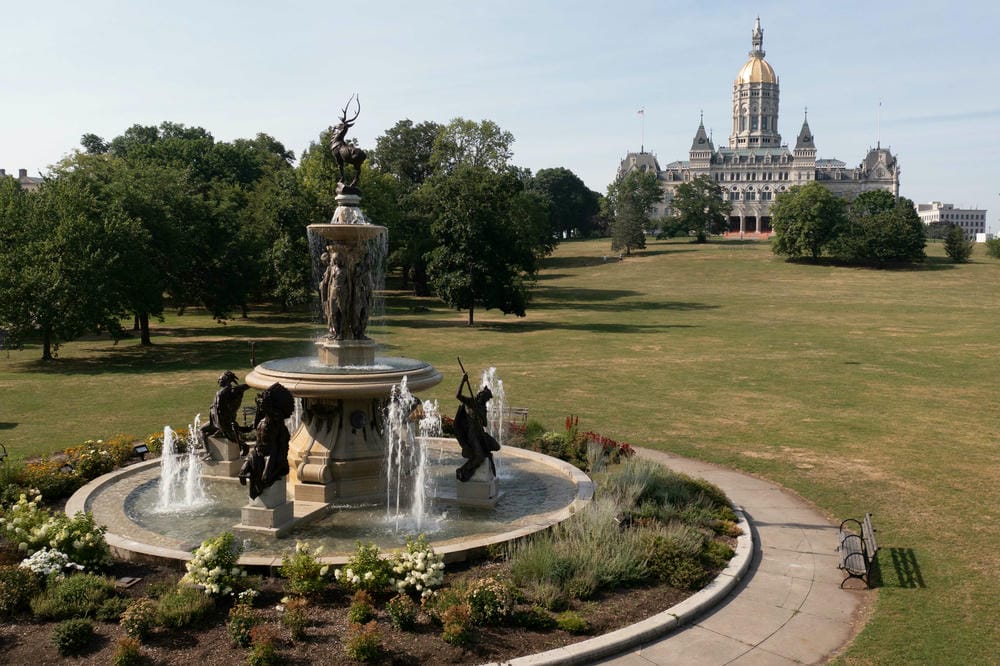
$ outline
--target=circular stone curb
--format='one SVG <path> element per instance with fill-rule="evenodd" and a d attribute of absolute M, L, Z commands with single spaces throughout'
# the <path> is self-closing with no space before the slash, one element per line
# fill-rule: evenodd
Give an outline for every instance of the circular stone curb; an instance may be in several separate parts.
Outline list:
<path fill-rule="evenodd" d="M 503 663 L 510 666 L 536 666 L 562 664 L 581 664 L 616 655 L 640 646 L 692 621 L 724 600 L 746 574 L 751 564 L 754 547 L 752 532 L 742 507 L 733 506 L 742 534 L 738 537 L 734 556 L 724 570 L 708 585 L 690 597 L 670 608 L 639 622 L 594 638 L 544 652 L 512 659 Z"/>

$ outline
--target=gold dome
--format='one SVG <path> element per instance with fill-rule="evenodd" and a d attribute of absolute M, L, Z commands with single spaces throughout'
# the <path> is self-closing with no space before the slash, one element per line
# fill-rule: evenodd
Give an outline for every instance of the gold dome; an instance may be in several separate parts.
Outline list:
<path fill-rule="evenodd" d="M 764 58 L 755 56 L 750 58 L 746 64 L 742 67 L 736 78 L 735 84 L 748 83 L 777 83 L 777 77 L 773 69 L 770 65 Z"/>

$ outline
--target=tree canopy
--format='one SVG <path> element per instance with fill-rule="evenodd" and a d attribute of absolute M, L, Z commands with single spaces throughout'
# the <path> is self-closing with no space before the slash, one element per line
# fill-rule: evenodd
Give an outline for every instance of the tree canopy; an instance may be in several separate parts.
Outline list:
<path fill-rule="evenodd" d="M 828 244 L 841 232 L 847 218 L 845 202 L 831 193 L 826 187 L 814 181 L 802 186 L 793 186 L 788 191 L 777 194 L 771 209 L 772 225 L 773 232 L 772 247 L 774 253 L 792 258 L 807 256 L 815 260 L 819 258 Z"/>
<path fill-rule="evenodd" d="M 595 227 L 595 219 L 599 212 L 600 195 L 590 190 L 578 176 L 568 169 L 561 167 L 538 170 L 531 181 L 530 188 L 540 194 L 548 202 L 550 225 L 553 232 L 562 237 L 581 237 L 589 235 Z"/>
<path fill-rule="evenodd" d="M 610 184 L 604 201 L 605 214 L 611 221 L 612 251 L 624 251 L 626 255 L 630 255 L 632 250 L 645 248 L 645 230 L 650 224 L 649 213 L 654 203 L 662 198 L 663 194 L 655 174 L 634 170 Z"/>
<path fill-rule="evenodd" d="M 671 204 L 674 213 L 684 227 L 695 232 L 697 242 L 706 242 L 709 235 L 723 233 L 728 228 L 728 216 L 732 208 L 732 203 L 723 199 L 722 187 L 707 175 L 700 175 L 688 182 L 680 184 L 676 189 Z"/>

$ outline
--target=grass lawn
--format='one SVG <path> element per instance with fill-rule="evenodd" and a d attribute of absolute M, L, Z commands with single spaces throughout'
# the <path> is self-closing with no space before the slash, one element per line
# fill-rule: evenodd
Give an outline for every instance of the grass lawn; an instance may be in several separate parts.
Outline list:
<path fill-rule="evenodd" d="M 710 460 L 764 476 L 797 491 L 838 519 L 873 512 L 880 532 L 882 584 L 873 616 L 842 663 L 995 663 L 1000 647 L 1000 624 L 996 620 L 1000 568 L 998 440 L 1000 413 L 995 406 L 996 359 L 1000 357 L 1000 264 L 977 247 L 971 264 L 955 265 L 944 259 L 941 244 L 929 246 L 929 264 L 912 270 L 877 270 L 792 264 L 772 256 L 767 244 L 657 242 L 623 262 L 605 260 L 608 241 L 565 242 L 547 263 L 525 319 L 478 311 L 476 327 L 465 327 L 466 313 L 448 310 L 435 301 L 391 293 L 384 323 L 369 331 L 391 354 L 427 359 L 446 375 L 442 385 L 420 397 L 440 399 L 444 413 L 453 411 L 459 377 L 456 354 L 472 373 L 494 365 L 505 384 L 509 405 L 529 407 L 531 417 L 556 430 L 567 414 L 579 414 L 581 427 L 635 444 Z M 298 318 L 270 313 L 221 325 L 195 313 L 154 325 L 154 347 L 142 350 L 135 341 L 84 340 L 63 346 L 56 362 L 41 364 L 39 348 L 0 354 L 0 440 L 16 458 L 123 432 L 144 435 L 168 425 L 183 426 L 198 412 L 207 413 L 220 372 L 231 367 L 242 377 L 249 365 L 248 340 L 257 340 L 257 360 L 312 353 L 308 338 L 320 329 Z"/>

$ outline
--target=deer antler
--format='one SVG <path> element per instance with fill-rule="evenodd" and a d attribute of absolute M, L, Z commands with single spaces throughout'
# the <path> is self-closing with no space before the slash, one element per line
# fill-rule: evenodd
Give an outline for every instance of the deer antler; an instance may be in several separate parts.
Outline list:
<path fill-rule="evenodd" d="M 352 124 L 358 117 L 360 113 L 360 100 L 356 93 L 350 97 L 348 102 L 342 110 L 341 122 L 347 125 Z M 347 118 L 347 114 L 350 103 L 353 99 L 357 104 L 357 111 L 354 116 L 354 117 L 349 120 Z"/>

